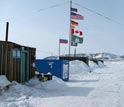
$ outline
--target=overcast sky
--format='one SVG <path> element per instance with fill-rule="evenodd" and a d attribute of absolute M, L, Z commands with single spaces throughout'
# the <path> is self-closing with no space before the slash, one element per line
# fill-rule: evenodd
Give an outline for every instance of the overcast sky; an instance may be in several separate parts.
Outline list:
<path fill-rule="evenodd" d="M 5 40 L 5 32 L 6 24 L 7 20 L 10 24 L 9 35 L 9 41 L 10 41 L 23 45 L 27 46 L 34 47 L 37 49 L 37 58 L 42 58 L 51 55 L 58 55 L 59 48 L 58 44 L 59 38 L 68 39 L 69 39 L 69 21 L 70 15 L 69 6 L 70 8 L 69 0 L 0 0 L 0 40 Z M 84 34 L 83 33 L 84 40 L 83 44 L 79 44 L 76 48 L 77 49 L 77 53 L 86 53 L 107 52 L 114 53 L 120 55 L 124 54 L 124 47 L 123 49 L 124 43 L 124 0 L 73 0 L 73 2 L 72 7 L 78 9 L 78 13 L 84 16 L 84 20 L 78 21 L 80 30 L 82 30 Z M 61 54 L 68 54 L 68 45 L 62 45 L 61 43 Z M 71 47 L 71 51 L 72 55 L 74 52 L 74 48 L 76 47 Z M 59 4 L 63 4 L 56 7 L 50 7 L 52 6 L 57 5 Z"/>

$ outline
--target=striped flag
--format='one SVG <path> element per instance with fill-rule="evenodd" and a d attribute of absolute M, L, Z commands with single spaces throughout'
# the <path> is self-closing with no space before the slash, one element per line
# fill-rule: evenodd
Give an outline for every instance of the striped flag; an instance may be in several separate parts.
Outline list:
<path fill-rule="evenodd" d="M 68 44 L 68 40 L 64 39 L 59 39 L 59 43 Z"/>
<path fill-rule="evenodd" d="M 75 26 L 73 27 L 78 26 L 78 23 L 74 21 L 71 20 L 71 26 Z"/>
<path fill-rule="evenodd" d="M 76 12 L 79 11 L 75 8 L 71 8 L 71 12 Z"/>
<path fill-rule="evenodd" d="M 73 12 L 71 12 L 71 19 L 82 20 L 84 20 L 84 16 L 81 15 Z"/>

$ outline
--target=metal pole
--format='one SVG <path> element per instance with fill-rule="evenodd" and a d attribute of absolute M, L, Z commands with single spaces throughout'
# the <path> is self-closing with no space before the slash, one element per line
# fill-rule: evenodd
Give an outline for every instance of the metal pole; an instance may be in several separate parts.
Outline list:
<path fill-rule="evenodd" d="M 72 30 L 71 25 L 71 12 L 72 4 L 72 0 L 70 0 L 70 25 L 69 38 L 69 56 L 70 56 L 71 44 L 71 28 Z"/>
<path fill-rule="evenodd" d="M 6 43 L 8 40 L 8 36 L 9 26 L 9 22 L 7 22 L 6 25 Z"/>
<path fill-rule="evenodd" d="M 74 57 L 76 57 L 76 49 L 75 47 L 74 53 Z"/>
<path fill-rule="evenodd" d="M 60 38 L 59 40 L 59 58 L 60 56 Z"/>

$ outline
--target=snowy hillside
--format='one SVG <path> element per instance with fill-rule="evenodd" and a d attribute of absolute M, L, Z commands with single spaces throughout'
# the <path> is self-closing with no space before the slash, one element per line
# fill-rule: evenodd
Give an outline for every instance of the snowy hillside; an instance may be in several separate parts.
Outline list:
<path fill-rule="evenodd" d="M 112 53 L 102 52 L 104 53 L 77 53 L 76 56 L 81 57 L 88 57 L 89 59 L 93 59 L 94 58 L 95 59 L 108 60 L 116 59 L 121 58 L 120 56 Z M 73 54 L 70 56 L 75 56 Z M 66 56 L 68 56 L 67 54 Z M 122 57 L 123 57 L 123 56 L 122 55 Z"/>
<path fill-rule="evenodd" d="M 120 58 L 120 56 L 110 53 L 97 53 L 99 54 L 95 54 L 94 57 L 97 59 L 109 60 L 114 59 Z"/>
<path fill-rule="evenodd" d="M 117 55 L 110 53 L 93 53 L 95 54 L 91 53 L 92 54 L 88 53 L 90 54 L 84 53 L 80 54 L 77 54 L 77 56 L 88 57 L 89 57 L 89 59 L 95 58 L 96 59 L 108 60 L 120 58 L 120 57 L 121 56 Z"/>
<path fill-rule="evenodd" d="M 124 58 L 124 55 L 122 55 L 119 57 Z"/>
<path fill-rule="evenodd" d="M 31 79 L 28 83 L 22 84 L 20 84 L 14 81 L 11 83 L 7 80 L 5 76 L 0 76 L 0 107 L 51 107 L 49 106 L 56 107 L 124 107 L 124 95 L 123 97 L 124 91 L 124 83 L 123 85 L 124 79 L 124 60 L 111 60 L 113 61 L 108 61 L 104 63 L 105 64 L 99 63 L 99 65 L 97 65 L 91 61 L 88 67 L 84 62 L 80 61 L 71 61 L 70 64 L 70 81 L 66 82 L 65 82 L 58 78 L 54 76 L 53 80 L 46 82 L 41 82 L 37 79 L 35 78 Z M 11 86 L 6 88 L 2 88 L 9 85 Z"/>

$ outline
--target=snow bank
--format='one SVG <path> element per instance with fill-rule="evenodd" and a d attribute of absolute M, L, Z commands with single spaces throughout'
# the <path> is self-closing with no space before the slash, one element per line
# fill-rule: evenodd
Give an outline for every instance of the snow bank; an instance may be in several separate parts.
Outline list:
<path fill-rule="evenodd" d="M 53 79 L 49 81 L 44 82 L 40 82 L 37 78 L 32 79 L 29 81 L 29 85 L 39 89 L 46 90 L 54 90 L 63 88 L 67 87 L 67 86 L 64 81 L 55 76 L 53 76 Z"/>
<path fill-rule="evenodd" d="M 104 63 L 103 63 L 100 61 L 99 60 L 97 65 L 95 62 L 91 61 L 89 61 L 89 65 L 92 72 L 93 71 L 99 68 L 101 68 L 105 66 Z"/>
<path fill-rule="evenodd" d="M 92 61 L 89 61 L 89 65 L 92 71 L 99 67 L 97 64 Z"/>
<path fill-rule="evenodd" d="M 53 75 L 53 79 L 49 81 L 43 82 L 39 81 L 39 79 L 35 78 L 32 79 L 28 82 L 24 84 L 21 84 L 15 81 L 12 82 L 10 87 L 6 90 L 0 95 L 0 101 L 3 103 L 0 103 L 0 107 L 27 107 L 28 105 L 28 99 L 30 99 L 36 97 L 40 98 L 45 97 L 49 97 L 51 93 L 51 91 L 54 92 L 59 91 L 64 88 L 67 88 L 67 86 L 64 81 L 54 76 Z M 9 84 L 10 83 L 6 78 L 5 76 L 0 76 L 0 84 L 2 84 L 2 86 L 5 86 Z"/>
<path fill-rule="evenodd" d="M 69 72 L 70 73 L 69 78 L 71 80 L 81 80 L 85 78 L 87 74 L 88 77 L 89 73 L 90 73 L 99 68 L 105 67 L 104 66 L 104 64 L 103 63 L 99 61 L 98 64 L 94 63 L 93 61 L 89 61 L 89 66 L 85 63 L 82 61 L 76 60 L 74 61 L 70 61 L 70 65 Z"/>
<path fill-rule="evenodd" d="M 104 67 L 105 66 L 103 62 L 99 61 L 98 62 L 98 66 L 100 67 Z"/>
<path fill-rule="evenodd" d="M 68 87 L 67 86 L 64 81 L 60 79 L 55 76 L 54 75 L 52 80 L 47 82 L 43 82 L 42 85 L 45 89 L 50 90 L 54 90 L 64 88 Z"/>
<path fill-rule="evenodd" d="M 87 74 L 91 71 L 89 66 L 85 63 L 82 61 L 76 60 L 74 61 L 70 61 L 70 65 L 69 72 L 70 70 L 69 75 L 69 79 L 72 80 L 81 80 L 85 74 Z"/>
<path fill-rule="evenodd" d="M 82 61 L 74 60 L 76 61 L 70 61 L 70 66 L 69 71 L 70 69 L 70 75 L 74 74 L 87 73 L 91 70 L 90 69 L 87 64 Z"/>
<path fill-rule="evenodd" d="M 4 87 L 12 83 L 9 82 L 11 81 L 7 81 L 9 80 L 5 77 L 7 76 L 1 75 L 0 76 L 0 87 Z"/>

